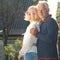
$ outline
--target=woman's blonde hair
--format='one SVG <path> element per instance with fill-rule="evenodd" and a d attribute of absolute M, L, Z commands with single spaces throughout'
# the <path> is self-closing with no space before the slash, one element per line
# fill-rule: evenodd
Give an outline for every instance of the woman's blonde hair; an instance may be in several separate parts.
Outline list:
<path fill-rule="evenodd" d="M 28 7 L 28 8 L 26 12 L 28 12 L 28 10 L 33 9 L 36 11 L 37 15 L 37 19 L 33 18 L 35 19 L 29 19 L 31 20 L 39 22 L 41 21 L 40 17 L 38 16 L 38 12 L 36 6 L 33 5 L 33 6 Z"/>

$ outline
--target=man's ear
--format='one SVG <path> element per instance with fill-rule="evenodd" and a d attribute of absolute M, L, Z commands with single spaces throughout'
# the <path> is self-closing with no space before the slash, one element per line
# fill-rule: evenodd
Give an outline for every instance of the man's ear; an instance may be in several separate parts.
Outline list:
<path fill-rule="evenodd" d="M 50 12 L 50 8 L 48 8 L 48 12 Z"/>

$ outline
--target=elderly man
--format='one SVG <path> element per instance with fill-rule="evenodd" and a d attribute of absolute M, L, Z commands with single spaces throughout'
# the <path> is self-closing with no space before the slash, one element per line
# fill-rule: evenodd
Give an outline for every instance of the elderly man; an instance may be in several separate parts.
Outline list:
<path fill-rule="evenodd" d="M 40 32 L 38 34 L 37 49 L 38 53 L 38 60 L 58 60 L 58 56 L 56 44 L 57 44 L 58 30 L 58 26 L 56 22 L 53 18 L 52 19 L 50 14 L 49 16 L 49 7 L 46 1 L 39 1 L 39 3 L 37 5 L 38 14 L 39 16 L 42 20 L 42 22 L 40 26 Z"/>

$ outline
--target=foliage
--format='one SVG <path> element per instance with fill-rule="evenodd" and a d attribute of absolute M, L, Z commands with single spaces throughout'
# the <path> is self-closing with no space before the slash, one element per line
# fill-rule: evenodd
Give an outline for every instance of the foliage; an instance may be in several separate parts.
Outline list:
<path fill-rule="evenodd" d="M 60 8 L 58 8 L 57 11 L 57 16 L 59 16 L 60 14 Z"/>
<path fill-rule="evenodd" d="M 21 39 L 20 41 L 18 37 L 17 40 L 15 42 L 16 50 L 18 47 L 18 51 L 21 49 L 22 45 L 22 41 Z"/>
<path fill-rule="evenodd" d="M 39 0 L 33 0 L 33 2 L 37 3 Z M 44 0 L 42 0 L 40 0 L 42 1 Z M 48 0 L 45 0 L 46 1 Z"/>
<path fill-rule="evenodd" d="M 60 35 L 60 8 L 58 6 L 57 13 L 57 18 L 56 16 L 59 28 L 59 37 Z"/>
<path fill-rule="evenodd" d="M 21 14 L 23 10 L 23 8 L 21 3 L 19 3 L 19 0 L 0 0 L 0 16 L 3 23 L 3 26 L 1 22 L 0 22 L 3 28 L 4 26 L 6 29 L 6 27 L 10 30 L 12 24 Z"/>
<path fill-rule="evenodd" d="M 38 2 L 40 0 L 33 0 L 33 2 Z"/>
<path fill-rule="evenodd" d="M 4 47 L 5 49 L 5 54 L 13 58 L 15 57 L 15 50 L 13 46 L 12 45 L 8 45 Z"/>
<path fill-rule="evenodd" d="M 12 60 L 15 58 L 16 59 L 18 55 L 20 48 L 21 50 L 22 44 L 22 40 L 19 40 L 17 37 L 17 41 L 16 39 L 14 46 L 13 44 L 10 44 L 4 47 L 5 51 L 5 54 L 9 56 Z"/>

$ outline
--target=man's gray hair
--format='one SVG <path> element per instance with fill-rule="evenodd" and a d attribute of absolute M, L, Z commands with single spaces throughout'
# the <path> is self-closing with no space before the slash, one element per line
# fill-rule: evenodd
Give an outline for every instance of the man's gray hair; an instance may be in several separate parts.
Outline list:
<path fill-rule="evenodd" d="M 41 4 L 45 6 L 45 8 L 47 8 L 48 10 L 49 6 L 47 1 L 39 1 L 37 5 L 37 7 L 40 3 Z"/>

